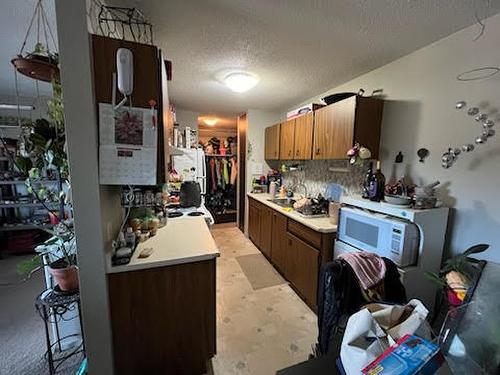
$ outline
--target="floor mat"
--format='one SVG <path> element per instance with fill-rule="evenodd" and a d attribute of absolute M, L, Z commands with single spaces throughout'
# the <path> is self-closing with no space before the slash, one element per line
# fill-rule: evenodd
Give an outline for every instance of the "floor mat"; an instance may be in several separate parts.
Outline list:
<path fill-rule="evenodd" d="M 286 283 L 286 282 L 283 278 L 266 259 L 262 254 L 252 254 L 236 257 L 236 259 L 249 282 L 254 290 L 266 288 Z"/>

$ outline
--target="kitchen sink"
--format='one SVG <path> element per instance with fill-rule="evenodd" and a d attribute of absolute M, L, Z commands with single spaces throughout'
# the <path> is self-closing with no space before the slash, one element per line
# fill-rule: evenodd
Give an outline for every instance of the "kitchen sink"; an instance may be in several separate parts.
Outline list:
<path fill-rule="evenodd" d="M 291 198 L 276 198 L 272 199 L 269 199 L 267 200 L 278 205 L 282 207 L 288 207 L 292 208 L 294 203 L 295 203 L 295 199 Z"/>

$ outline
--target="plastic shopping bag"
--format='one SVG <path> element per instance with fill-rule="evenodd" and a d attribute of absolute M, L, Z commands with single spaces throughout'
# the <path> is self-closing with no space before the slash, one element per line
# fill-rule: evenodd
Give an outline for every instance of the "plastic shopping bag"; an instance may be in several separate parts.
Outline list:
<path fill-rule="evenodd" d="M 412 299 L 407 305 L 400 305 L 370 304 L 350 317 L 347 324 L 341 346 L 341 360 L 347 375 L 359 375 L 364 367 L 373 361 L 388 348 L 393 345 L 402 337 L 407 334 L 412 334 L 419 330 L 419 335 L 425 338 L 430 338 L 430 331 L 426 322 L 428 311 L 418 299 Z"/>

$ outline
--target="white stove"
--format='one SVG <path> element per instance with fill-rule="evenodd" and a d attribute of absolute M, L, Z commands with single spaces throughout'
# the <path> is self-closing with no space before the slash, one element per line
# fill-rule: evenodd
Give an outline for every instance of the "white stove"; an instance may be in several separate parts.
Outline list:
<path fill-rule="evenodd" d="M 188 207 L 172 206 L 167 208 L 167 215 L 168 219 L 166 220 L 187 219 L 197 217 L 204 217 L 206 222 L 210 226 L 215 223 L 214 219 L 212 215 L 205 206 L 203 203 L 199 208 L 193 207 Z"/>

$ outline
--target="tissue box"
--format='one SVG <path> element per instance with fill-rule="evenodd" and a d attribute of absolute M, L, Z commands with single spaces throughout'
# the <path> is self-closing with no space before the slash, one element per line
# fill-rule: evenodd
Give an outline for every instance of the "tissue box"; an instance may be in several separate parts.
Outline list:
<path fill-rule="evenodd" d="M 375 360 L 363 369 L 362 373 L 366 375 L 408 375 L 421 374 L 425 375 L 440 374 L 451 374 L 442 354 L 438 346 L 426 340 L 414 335 L 405 335 L 394 345 L 389 348 Z"/>

